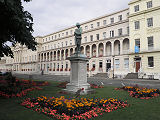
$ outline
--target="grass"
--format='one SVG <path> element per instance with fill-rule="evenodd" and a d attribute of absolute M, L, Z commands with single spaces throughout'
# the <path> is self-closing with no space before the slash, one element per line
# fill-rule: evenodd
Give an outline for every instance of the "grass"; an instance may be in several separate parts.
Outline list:
<path fill-rule="evenodd" d="M 115 98 L 120 99 L 124 101 L 127 101 L 130 105 L 129 107 L 121 109 L 119 109 L 110 113 L 106 113 L 94 119 L 98 120 L 136 120 L 134 119 L 141 120 L 149 120 L 147 119 L 156 120 L 160 120 L 160 97 L 153 98 L 148 100 L 144 100 L 136 98 L 130 97 L 128 93 L 128 92 L 121 90 L 114 90 L 115 87 L 111 87 L 107 86 L 106 87 L 97 89 L 95 94 L 91 94 L 83 97 L 92 97 L 94 96 L 104 98 Z M 51 118 L 47 117 L 47 116 L 33 111 L 24 107 L 19 104 L 21 100 L 22 99 L 17 98 L 7 99 L 0 97 L 0 120 L 51 120 Z M 57 92 L 61 90 L 61 88 L 57 88 L 58 82 L 54 82 L 48 81 L 52 84 L 51 85 L 43 87 L 43 90 L 37 91 L 32 91 L 25 97 L 34 97 L 43 95 L 48 97 L 53 96 L 60 96 Z M 69 97 L 72 95 L 65 95 L 63 96 Z"/>

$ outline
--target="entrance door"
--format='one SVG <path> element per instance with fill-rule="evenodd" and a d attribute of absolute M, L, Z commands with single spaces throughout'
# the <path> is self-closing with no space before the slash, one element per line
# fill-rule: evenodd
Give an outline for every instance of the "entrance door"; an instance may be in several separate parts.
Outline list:
<path fill-rule="evenodd" d="M 136 62 L 136 71 L 137 73 L 140 68 L 140 62 Z"/>
<path fill-rule="evenodd" d="M 106 71 L 108 72 L 111 67 L 111 63 L 106 63 Z"/>

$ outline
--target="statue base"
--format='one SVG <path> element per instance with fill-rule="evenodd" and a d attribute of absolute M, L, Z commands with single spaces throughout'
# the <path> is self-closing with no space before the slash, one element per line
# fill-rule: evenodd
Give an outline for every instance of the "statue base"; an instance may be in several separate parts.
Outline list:
<path fill-rule="evenodd" d="M 70 84 L 69 82 L 66 86 L 66 89 L 64 89 L 66 92 L 73 93 L 73 94 L 77 92 L 79 90 L 83 88 L 85 89 L 79 93 L 82 94 L 87 94 L 91 92 L 92 91 L 94 91 L 90 89 L 90 84 L 87 83 L 87 63 L 89 59 L 83 54 L 78 53 L 80 54 L 78 54 L 76 53 L 74 54 L 70 57 L 67 58 L 67 60 L 70 60 L 71 64 L 70 80 Z"/>

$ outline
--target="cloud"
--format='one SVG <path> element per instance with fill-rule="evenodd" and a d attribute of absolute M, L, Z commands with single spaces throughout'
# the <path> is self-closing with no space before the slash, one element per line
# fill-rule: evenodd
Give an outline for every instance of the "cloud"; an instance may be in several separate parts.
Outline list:
<path fill-rule="evenodd" d="M 24 3 L 23 1 L 24 9 L 28 11 L 29 11 L 34 19 L 34 31 L 33 35 L 36 36 L 43 36 L 51 33 L 56 32 L 65 28 L 68 27 L 75 25 L 78 22 L 84 22 L 94 18 L 115 12 L 123 9 L 128 8 L 128 3 L 131 1 L 129 0 L 32 0 L 32 1 L 28 3 Z"/>

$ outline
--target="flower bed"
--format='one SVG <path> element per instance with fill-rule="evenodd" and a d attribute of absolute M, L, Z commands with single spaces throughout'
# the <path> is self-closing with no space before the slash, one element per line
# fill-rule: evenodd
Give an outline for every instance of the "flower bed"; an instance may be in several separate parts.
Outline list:
<path fill-rule="evenodd" d="M 121 88 L 115 88 L 118 90 L 122 89 L 129 92 L 130 96 L 142 99 L 149 99 L 153 97 L 159 96 L 160 92 L 159 89 L 149 89 L 141 87 L 135 86 L 136 87 L 132 86 L 125 86 Z"/>
<path fill-rule="evenodd" d="M 127 102 L 125 102 L 115 99 L 111 98 L 107 99 L 94 99 L 96 98 L 91 99 L 87 98 L 73 99 L 67 99 L 63 96 L 59 97 L 61 98 L 56 98 L 54 97 L 48 98 L 44 96 L 40 97 L 34 98 L 29 98 L 25 100 L 21 103 L 21 105 L 31 109 L 38 112 L 43 113 L 49 116 L 54 118 L 67 120 L 80 119 L 90 119 L 94 117 L 96 117 L 103 114 L 105 112 L 110 112 L 114 110 L 128 106 Z"/>
<path fill-rule="evenodd" d="M 0 91 L 0 96 L 2 96 L 6 98 L 19 97 L 25 96 L 29 91 L 38 90 L 39 90 L 43 89 L 37 86 L 45 86 L 49 84 L 49 83 L 45 81 L 46 82 L 42 81 L 36 81 L 26 80 L 22 80 L 16 79 L 15 81 L 11 82 L 12 81 L 7 81 L 3 80 L 3 83 L 1 80 L 0 84 L 1 82 Z"/>

